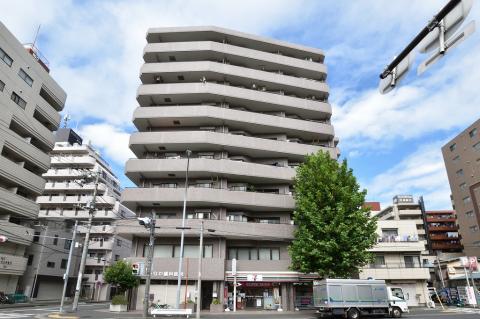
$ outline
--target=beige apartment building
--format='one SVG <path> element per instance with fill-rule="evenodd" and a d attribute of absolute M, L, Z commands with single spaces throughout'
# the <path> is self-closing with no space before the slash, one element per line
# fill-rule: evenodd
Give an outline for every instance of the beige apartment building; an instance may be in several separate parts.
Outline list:
<path fill-rule="evenodd" d="M 0 215 L 0 235 L 6 237 L 8 241 L 0 243 L 0 292 L 13 293 L 18 290 L 18 279 L 24 275 L 28 261 L 24 251 L 32 242 L 35 227 L 30 227 L 30 221 L 38 219 L 39 206 L 34 199 L 43 192 L 45 182 L 41 175 L 50 167 L 50 158 L 47 153 L 54 147 L 54 131 L 59 127 L 60 119 L 59 112 L 64 108 L 66 93 L 49 74 L 48 62 L 33 45 L 23 46 L 8 29 L 0 21 Z"/>
<path fill-rule="evenodd" d="M 291 216 L 295 204 L 292 196 L 295 168 L 304 161 L 305 155 L 319 151 L 328 152 L 334 159 L 339 155 L 331 121 L 332 108 L 328 102 L 329 87 L 325 82 L 327 73 L 322 50 L 216 27 L 149 28 L 143 57 L 145 62 L 140 71 L 141 84 L 137 93 L 138 106 L 133 115 L 133 121 L 138 130 L 131 135 L 130 147 L 137 157 L 126 162 L 125 174 L 138 186 L 124 190 L 121 202 L 141 216 L 155 215 L 158 227 L 154 252 L 151 293 L 155 301 L 174 305 L 180 241 L 180 231 L 174 228 L 181 225 L 187 149 L 192 151 L 189 166 L 187 217 L 186 243 L 182 285 L 182 301 L 195 298 L 200 220 L 213 232 L 206 233 L 202 265 L 202 309 L 208 309 L 213 297 L 232 308 L 235 298 L 239 309 L 276 309 L 281 306 L 284 310 L 311 306 L 312 276 L 289 270 L 290 259 L 287 249 L 295 228 Z M 116 231 L 133 239 L 132 262 L 144 263 L 148 232 L 135 221 L 120 221 Z M 237 279 L 240 285 L 233 297 L 232 259 L 237 259 Z M 136 293 L 135 306 L 141 309 L 144 287 L 143 280 Z"/>
<path fill-rule="evenodd" d="M 446 168 L 451 190 L 459 227 L 459 231 L 465 254 L 469 256 L 480 256 L 480 182 L 480 119 L 479 119 L 441 148 Z"/>
<path fill-rule="evenodd" d="M 120 219 L 134 218 L 134 213 L 119 203 L 121 191 L 120 183 L 108 164 L 90 144 L 84 143 L 79 135 L 69 128 L 61 128 L 56 133 L 56 142 L 51 154 L 51 167 L 43 176 L 46 180 L 45 191 L 37 199 L 40 209 L 34 240 L 42 245 L 33 245 L 27 249 L 28 264 L 26 273 L 21 280 L 25 293 L 34 299 L 60 299 L 63 286 L 63 276 L 66 266 L 74 222 L 78 221 L 78 232 L 70 274 L 71 280 L 66 295 L 73 294 L 76 282 L 82 249 L 78 244 L 83 244 L 83 238 L 87 229 L 88 211 L 83 207 L 91 200 L 95 186 L 94 179 L 84 179 L 89 173 L 100 172 L 96 204 L 97 209 L 94 216 L 91 230 L 88 254 L 82 285 L 82 297 L 91 300 L 108 300 L 110 296 L 110 286 L 103 281 L 103 271 L 114 262 L 129 256 L 131 249 L 131 242 L 117 235 L 115 222 Z"/>
<path fill-rule="evenodd" d="M 425 306 L 428 298 L 428 292 L 427 283 L 430 279 L 430 268 L 423 263 L 423 258 L 422 254 L 425 249 L 424 241 L 420 239 L 418 232 L 417 225 L 414 220 L 404 220 L 393 219 L 389 220 L 379 220 L 377 224 L 377 230 L 378 238 L 377 243 L 371 250 L 375 255 L 375 262 L 361 269 L 359 279 L 381 279 L 386 281 L 389 286 L 402 288 L 408 305 L 411 306 Z"/>

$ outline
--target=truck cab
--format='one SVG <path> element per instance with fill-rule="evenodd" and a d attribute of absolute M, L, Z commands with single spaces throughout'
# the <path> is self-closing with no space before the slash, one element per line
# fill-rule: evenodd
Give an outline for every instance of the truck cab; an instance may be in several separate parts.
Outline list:
<path fill-rule="evenodd" d="M 404 313 L 408 313 L 409 309 L 407 303 L 408 295 L 406 299 L 403 291 L 402 288 L 398 287 L 391 287 L 387 286 L 387 290 L 389 302 L 390 309 L 394 309 L 394 307 L 400 308 L 401 312 Z"/>

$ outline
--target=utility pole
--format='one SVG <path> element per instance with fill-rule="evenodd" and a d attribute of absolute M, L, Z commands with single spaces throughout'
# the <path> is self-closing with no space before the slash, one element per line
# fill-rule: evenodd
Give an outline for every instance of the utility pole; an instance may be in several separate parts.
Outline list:
<path fill-rule="evenodd" d="M 44 253 L 45 245 L 45 240 L 48 236 L 48 223 L 46 227 L 45 225 L 45 236 L 43 236 L 42 242 L 42 246 L 39 258 L 37 265 L 36 271 L 33 284 L 32 287 L 32 289 L 30 293 L 30 298 L 32 298 L 34 297 L 35 289 L 37 285 L 38 277 L 39 270 L 41 265 L 42 257 Z"/>
<path fill-rule="evenodd" d="M 78 308 L 78 304 L 81 290 L 82 280 L 84 270 L 88 251 L 90 233 L 92 224 L 93 217 L 96 209 L 96 200 L 98 189 L 99 180 L 100 172 L 99 168 L 96 173 L 95 180 L 95 185 L 93 194 L 92 199 L 87 207 L 89 211 L 89 217 L 87 225 L 87 229 L 85 237 L 83 249 L 81 259 L 80 269 L 79 270 L 76 287 L 74 299 L 72 307 L 72 311 L 76 312 Z"/>
<path fill-rule="evenodd" d="M 155 214 L 156 213 L 152 212 L 152 218 L 146 218 L 147 222 L 144 222 L 143 225 L 149 228 L 150 233 L 149 246 L 146 268 L 146 277 L 145 292 L 143 304 L 143 317 L 146 318 L 148 317 L 149 302 L 150 296 L 149 291 L 150 293 L 150 287 L 152 267 L 152 262 L 154 249 L 155 233 L 155 225 L 156 223 L 155 218 Z M 140 220 L 141 225 L 143 223 Z"/>
<path fill-rule="evenodd" d="M 196 318 L 198 319 L 200 318 L 201 304 L 201 283 L 202 285 L 201 278 L 202 267 L 203 249 L 203 240 L 204 226 L 204 222 L 203 220 L 201 221 L 200 236 L 199 250 L 198 267 L 197 290 L 197 297 L 196 314 Z"/>
<path fill-rule="evenodd" d="M 60 307 L 59 311 L 60 313 L 64 312 L 63 308 L 66 291 L 68 283 L 69 271 L 70 271 L 71 261 L 75 244 L 75 239 L 77 231 L 78 224 L 78 220 L 75 220 L 75 223 L 71 241 L 70 245 L 69 254 L 68 260 L 66 268 L 66 271 L 64 275 L 64 285 L 62 294 Z"/>
<path fill-rule="evenodd" d="M 177 286 L 176 297 L 176 309 L 179 309 L 180 301 L 181 276 L 182 270 L 183 259 L 184 251 L 184 242 L 185 228 L 186 210 L 186 206 L 188 190 L 188 182 L 189 162 L 190 156 L 192 152 L 188 149 L 186 150 L 187 160 L 186 172 L 185 183 L 184 195 L 183 204 L 182 224 L 181 233 L 181 237 L 180 252 L 178 270 Z"/>

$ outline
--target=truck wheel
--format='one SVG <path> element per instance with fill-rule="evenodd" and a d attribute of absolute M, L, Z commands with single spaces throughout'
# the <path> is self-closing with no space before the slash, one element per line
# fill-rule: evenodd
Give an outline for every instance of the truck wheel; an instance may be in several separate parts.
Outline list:
<path fill-rule="evenodd" d="M 355 308 L 351 308 L 348 312 L 347 314 L 347 318 L 350 319 L 356 319 L 360 318 L 360 314 L 359 310 Z"/>
<path fill-rule="evenodd" d="M 401 318 L 402 314 L 402 312 L 399 307 L 394 307 L 392 310 L 391 314 L 392 318 Z"/>

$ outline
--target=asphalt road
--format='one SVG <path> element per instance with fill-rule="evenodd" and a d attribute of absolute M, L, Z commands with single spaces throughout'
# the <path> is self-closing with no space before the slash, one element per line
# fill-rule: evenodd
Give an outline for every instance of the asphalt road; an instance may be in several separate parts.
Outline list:
<path fill-rule="evenodd" d="M 308 319 L 316 319 L 314 312 L 308 311 L 290 313 L 286 312 L 282 313 L 272 312 L 248 312 L 213 314 L 206 313 L 202 314 L 202 318 L 209 319 L 231 318 L 232 319 L 285 319 L 289 318 Z M 452 308 L 444 311 L 437 309 L 433 310 L 429 309 L 412 309 L 410 314 L 404 315 L 403 318 L 447 319 L 449 318 L 462 319 L 480 319 L 480 310 L 463 308 Z M 63 315 L 69 319 L 74 319 L 75 315 L 80 318 L 89 318 L 94 319 L 99 318 L 110 319 L 118 318 L 122 319 L 135 318 L 141 318 L 143 314 L 139 311 L 119 314 L 115 314 L 108 311 L 108 304 L 80 304 L 77 314 L 69 313 Z M 0 309 L 0 319 L 45 319 L 50 314 L 58 312 L 58 307 L 52 306 L 37 306 L 32 307 L 5 309 Z"/>

